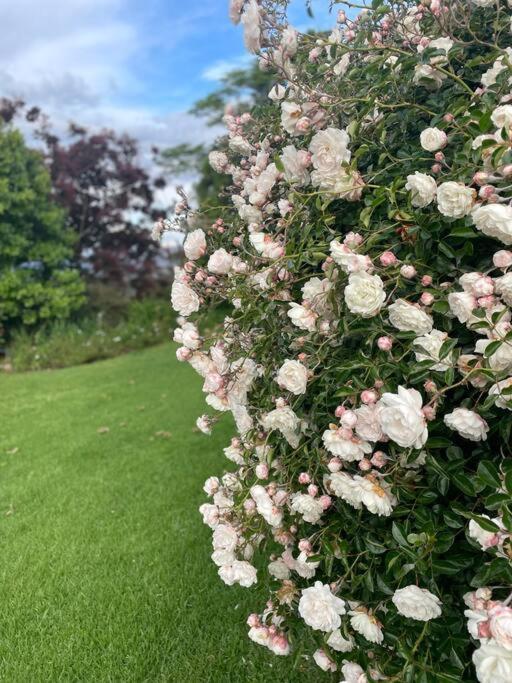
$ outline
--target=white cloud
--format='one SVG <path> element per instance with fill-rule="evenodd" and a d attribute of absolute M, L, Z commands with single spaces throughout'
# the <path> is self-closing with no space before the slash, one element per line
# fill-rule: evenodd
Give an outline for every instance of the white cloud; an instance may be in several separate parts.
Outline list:
<path fill-rule="evenodd" d="M 254 58 L 251 54 L 245 54 L 233 59 L 227 60 L 217 60 L 203 71 L 201 75 L 203 79 L 210 81 L 220 81 L 225 75 L 231 71 L 244 68 L 248 66 Z"/>

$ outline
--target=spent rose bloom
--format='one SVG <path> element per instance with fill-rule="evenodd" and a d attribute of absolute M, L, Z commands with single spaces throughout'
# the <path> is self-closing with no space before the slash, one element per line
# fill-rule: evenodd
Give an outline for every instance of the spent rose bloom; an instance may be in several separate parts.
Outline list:
<path fill-rule="evenodd" d="M 425 443 L 428 437 L 428 431 L 422 409 L 422 398 L 420 393 L 414 389 L 409 389 L 399 386 L 396 394 L 384 393 L 377 405 L 379 412 L 379 417 L 383 433 L 402 447 L 408 447 L 421 448 Z"/>
<path fill-rule="evenodd" d="M 348 612 L 351 616 L 350 622 L 352 627 L 368 641 L 377 644 L 381 644 L 384 638 L 382 630 L 382 626 L 375 616 L 371 614 L 364 608 L 357 608 Z"/>
<path fill-rule="evenodd" d="M 450 413 L 444 416 L 444 422 L 450 428 L 456 431 L 462 436 L 472 441 L 477 441 L 486 440 L 489 428 L 484 419 L 475 412 L 467 409 L 459 407 Z"/>
<path fill-rule="evenodd" d="M 421 621 L 427 621 L 441 616 L 441 602 L 439 598 L 427 590 L 414 585 L 409 586 L 396 590 L 392 598 L 398 612 L 405 617 Z"/>
<path fill-rule="evenodd" d="M 318 649 L 313 653 L 313 658 L 316 664 L 324 671 L 336 672 L 337 668 L 336 663 L 328 656 L 324 650 Z"/>
<path fill-rule="evenodd" d="M 343 636 L 338 628 L 330 634 L 327 640 L 327 644 L 334 650 L 341 652 L 349 652 L 353 649 L 355 644 L 351 636 L 348 640 Z"/>
<path fill-rule="evenodd" d="M 331 632 L 339 628 L 341 624 L 341 620 L 340 615 L 345 614 L 345 602 L 333 594 L 329 586 L 317 580 L 314 585 L 308 588 L 302 590 L 301 596 L 298 607 L 299 613 L 307 625 L 316 630 L 327 632 Z"/>

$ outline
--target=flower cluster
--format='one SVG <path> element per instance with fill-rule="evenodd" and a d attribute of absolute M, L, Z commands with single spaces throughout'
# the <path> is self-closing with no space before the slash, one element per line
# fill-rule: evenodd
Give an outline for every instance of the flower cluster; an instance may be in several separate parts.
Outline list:
<path fill-rule="evenodd" d="M 184 248 L 187 261 L 176 271 L 171 304 L 181 317 L 175 335 L 178 360 L 188 361 L 201 376 L 210 413 L 199 418 L 196 426 L 208 435 L 219 412 L 231 411 L 238 432 L 223 452 L 234 467 L 204 484 L 209 500 L 200 510 L 213 533 L 213 560 L 224 583 L 248 586 L 263 581 L 271 593 L 263 612 L 249 616 L 249 638 L 277 654 L 302 653 L 326 672 L 340 671 L 346 683 L 382 680 L 428 682 L 471 680 L 500 683 L 512 680 L 512 610 L 509 605 L 512 582 L 512 250 L 512 123 L 511 6 L 507 0 L 375 0 L 359 13 L 339 10 L 332 33 L 302 35 L 286 23 L 285 3 L 278 0 L 231 0 L 230 17 L 243 25 L 247 46 L 275 78 L 267 106 L 239 116 L 225 115 L 227 135 L 209 160 L 214 170 L 231 176 L 230 203 L 213 216 L 183 208 L 188 227 Z M 214 339 L 202 338 L 195 315 L 222 301 L 231 308 Z M 470 631 L 463 630 L 465 607 Z"/>

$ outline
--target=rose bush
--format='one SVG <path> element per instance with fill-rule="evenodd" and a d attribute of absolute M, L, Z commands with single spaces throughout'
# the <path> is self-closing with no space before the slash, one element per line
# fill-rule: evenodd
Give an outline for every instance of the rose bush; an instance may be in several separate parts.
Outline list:
<path fill-rule="evenodd" d="M 249 586 L 257 581 L 269 587 L 269 601 L 248 618 L 249 638 L 279 655 L 306 655 L 325 672 L 340 671 L 345 683 L 375 681 L 511 683 L 512 679 L 512 446 L 512 274 L 512 218 L 512 94 L 511 3 L 504 0 L 373 0 L 366 8 L 339 10 L 332 34 L 301 35 L 286 23 L 285 0 L 231 0 L 230 17 L 243 25 L 247 46 L 276 77 L 267 105 L 237 118 L 226 114 L 227 135 L 210 159 L 214 169 L 231 175 L 231 207 L 222 206 L 213 224 L 181 201 L 174 223 L 184 226 L 186 263 L 177 271 L 171 301 L 183 318 L 176 335 L 179 359 L 188 361 L 203 378 L 206 401 L 213 411 L 198 418 L 198 428 L 209 434 L 219 412 L 231 411 L 238 433 L 223 452 L 235 467 L 204 485 L 210 500 L 201 507 L 203 519 L 213 529 L 213 558 L 225 583 Z M 232 306 L 216 339 L 201 339 L 193 317 L 220 301 Z"/>

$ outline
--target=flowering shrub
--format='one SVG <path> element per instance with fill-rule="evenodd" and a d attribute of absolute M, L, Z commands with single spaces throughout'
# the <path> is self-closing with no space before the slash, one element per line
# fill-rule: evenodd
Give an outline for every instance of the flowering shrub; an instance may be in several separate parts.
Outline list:
<path fill-rule="evenodd" d="M 357 15 L 340 9 L 331 35 L 301 35 L 286 23 L 285 1 L 231 0 L 231 19 L 242 22 L 247 46 L 276 77 L 268 105 L 236 118 L 226 114 L 226 144 L 209 156 L 213 169 L 232 176 L 231 208 L 222 208 L 214 225 L 207 225 L 182 201 L 175 221 L 186 226 L 185 262 L 172 288 L 172 304 L 182 318 L 176 333 L 178 359 L 190 362 L 203 378 L 207 404 L 215 411 L 232 412 L 238 433 L 223 452 L 238 468 L 204 484 L 211 501 L 200 508 L 213 533 L 213 559 L 224 582 L 248 587 L 259 581 L 269 586 L 269 602 L 248 618 L 249 638 L 279 655 L 310 655 L 323 671 L 341 671 L 345 683 L 372 681 L 474 681 L 502 683 L 512 682 L 512 414 L 512 252 L 505 248 L 512 244 L 512 65 L 510 1 L 488 0 L 373 1 Z M 220 300 L 233 305 L 217 340 L 200 337 L 193 317 Z M 216 417 L 212 413 L 198 419 L 198 428 L 209 434 Z"/>

